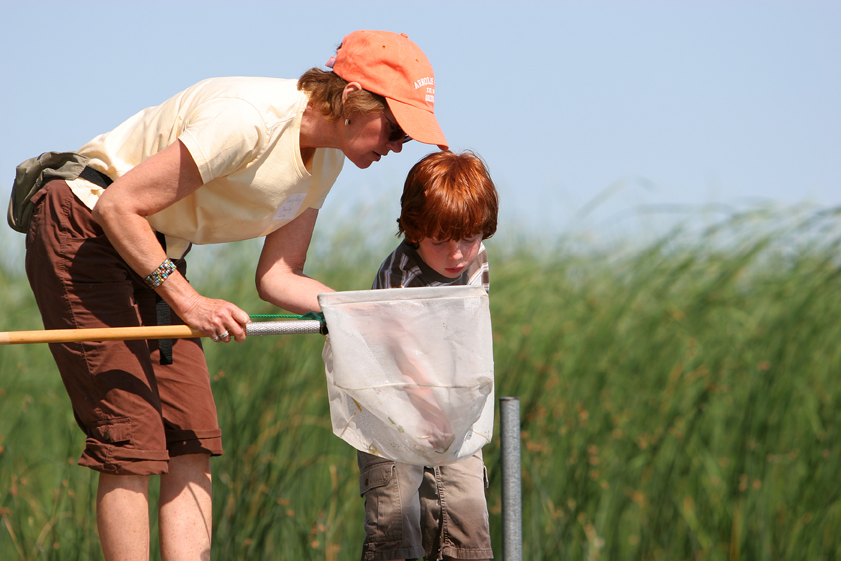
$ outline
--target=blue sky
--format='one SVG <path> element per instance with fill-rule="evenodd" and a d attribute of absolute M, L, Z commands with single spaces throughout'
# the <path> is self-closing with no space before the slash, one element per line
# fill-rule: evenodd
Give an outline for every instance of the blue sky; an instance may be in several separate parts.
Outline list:
<path fill-rule="evenodd" d="M 697 209 L 712 202 L 741 207 L 759 204 L 841 206 L 841 2 L 709 1 L 471 2 L 315 2 L 286 7 L 284 2 L 29 2 L 5 3 L 0 38 L 3 102 L 0 106 L 0 163 L 9 189 L 17 163 L 47 150 L 73 150 L 146 106 L 155 105 L 201 78 L 227 75 L 262 75 L 295 78 L 312 65 L 321 67 L 347 32 L 363 28 L 405 32 L 426 52 L 436 72 L 436 113 L 453 150 L 473 149 L 487 161 L 502 198 L 501 223 L 557 232 L 583 227 L 609 231 L 624 223 L 649 223 L 650 215 L 640 220 L 642 207 Z M 411 165 L 431 149 L 411 142 L 401 155 L 391 155 L 363 172 L 348 162 L 324 208 L 326 214 L 376 200 L 396 212 L 403 178 Z"/>

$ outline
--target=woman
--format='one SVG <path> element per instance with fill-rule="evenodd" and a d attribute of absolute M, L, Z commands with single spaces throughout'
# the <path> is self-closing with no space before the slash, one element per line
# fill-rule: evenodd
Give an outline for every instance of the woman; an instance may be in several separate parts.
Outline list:
<path fill-rule="evenodd" d="M 249 315 L 232 303 L 202 296 L 188 284 L 183 257 L 192 243 L 220 243 L 265 236 L 256 274 L 257 289 L 262 299 L 296 313 L 318 310 L 317 294 L 331 290 L 302 272 L 318 211 L 346 159 L 364 169 L 412 139 L 446 148 L 446 141 L 434 115 L 434 76 L 425 54 L 403 34 L 359 30 L 347 36 L 328 64 L 333 72 L 311 69 L 297 81 L 265 78 L 222 78 L 203 81 L 156 107 L 145 109 L 109 133 L 96 137 L 78 152 L 86 167 L 80 176 L 46 182 L 33 198 L 34 208 L 27 236 L 27 273 L 47 329 L 116 326 L 166 323 L 168 314 L 222 342 L 244 341 Z M 179 339 L 173 342 L 139 341 L 50 345 L 87 442 L 79 463 L 100 472 L 96 516 L 105 559 L 147 558 L 149 537 L 148 476 L 161 473 L 159 524 L 163 560 L 209 558 L 211 525 L 211 482 L 209 457 L 223 453 L 205 359 L 198 340 Z"/>

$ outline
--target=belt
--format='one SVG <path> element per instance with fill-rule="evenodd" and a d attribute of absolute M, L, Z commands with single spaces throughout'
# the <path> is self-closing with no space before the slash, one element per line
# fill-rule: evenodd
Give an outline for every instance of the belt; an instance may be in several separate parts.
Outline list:
<path fill-rule="evenodd" d="M 79 177 L 80 177 L 104 189 L 108 187 L 113 181 L 109 176 L 87 165 L 82 171 Z"/>

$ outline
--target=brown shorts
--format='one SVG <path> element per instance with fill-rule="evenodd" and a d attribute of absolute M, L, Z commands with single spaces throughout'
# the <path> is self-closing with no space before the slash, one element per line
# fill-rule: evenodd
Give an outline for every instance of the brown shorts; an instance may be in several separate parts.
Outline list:
<path fill-rule="evenodd" d="M 362 559 L 368 561 L 421 558 L 488 559 L 493 557 L 485 492 L 488 484 L 487 474 L 480 451 L 455 463 L 432 468 L 398 463 L 362 452 L 357 453 L 360 472 L 360 493 L 365 499 L 365 538 Z"/>
<path fill-rule="evenodd" d="M 158 340 L 121 341 L 49 344 L 70 398 L 77 422 L 87 436 L 86 445 L 78 464 L 106 473 L 144 475 L 167 473 L 170 456 L 201 453 L 215 455 L 222 454 L 221 436 L 206 363 L 199 339 L 177 339 L 172 342 L 172 364 L 161 365 Z M 51 181 L 33 199 L 36 204 L 26 241 L 26 271 L 46 329 L 119 327 L 157 324 L 155 294 L 124 261 L 92 218 L 90 210 L 77 199 L 64 181 Z M 176 263 L 183 274 L 187 269 L 183 259 Z M 172 313 L 171 323 L 184 323 Z"/>

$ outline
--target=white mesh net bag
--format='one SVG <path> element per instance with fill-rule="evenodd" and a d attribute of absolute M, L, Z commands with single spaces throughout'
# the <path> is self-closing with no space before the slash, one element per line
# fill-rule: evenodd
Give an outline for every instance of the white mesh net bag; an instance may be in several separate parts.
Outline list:
<path fill-rule="evenodd" d="M 400 462 L 428 466 L 451 463 L 474 453 L 491 440 L 493 430 L 494 382 L 491 326 L 487 292 L 480 286 L 456 286 L 355 291 L 320 294 L 319 300 L 329 331 L 323 354 L 325 364 L 333 429 L 335 434 L 359 450 Z"/>

